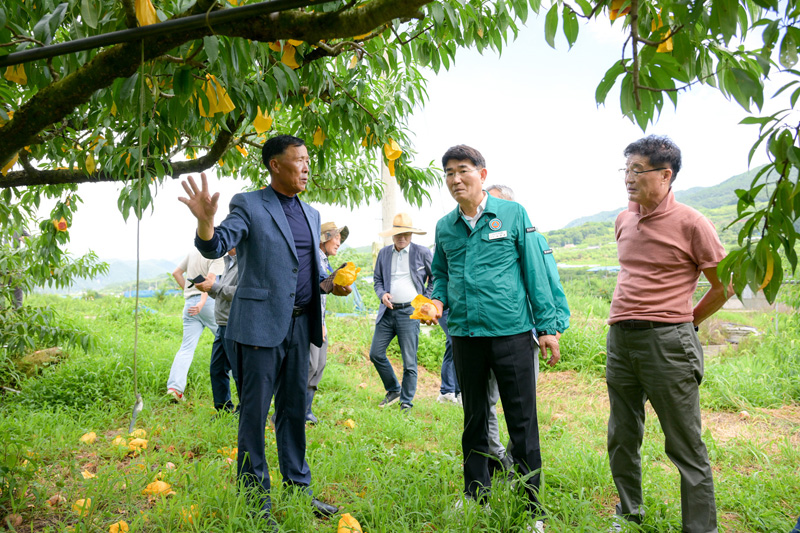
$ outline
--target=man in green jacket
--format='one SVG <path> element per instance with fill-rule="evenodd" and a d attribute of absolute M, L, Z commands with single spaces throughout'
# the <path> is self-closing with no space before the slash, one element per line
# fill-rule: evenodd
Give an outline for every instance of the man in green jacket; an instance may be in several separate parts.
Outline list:
<path fill-rule="evenodd" d="M 432 267 L 434 282 L 432 298 L 438 310 L 437 317 L 427 322 L 436 324 L 445 306 L 450 308 L 448 323 L 453 341 L 455 368 L 463 392 L 465 419 L 462 440 L 464 459 L 465 494 L 467 498 L 480 501 L 485 499 L 491 485 L 487 462 L 488 451 L 487 420 L 489 409 L 487 382 L 490 368 L 496 376 L 513 447 L 516 467 L 522 476 L 529 476 L 527 483 L 530 510 L 536 519 L 536 531 L 543 531 L 542 512 L 537 496 L 540 479 L 541 460 L 536 409 L 535 361 L 540 346 L 551 367 L 561 358 L 556 333 L 569 324 L 560 324 L 559 316 L 564 314 L 556 305 L 547 272 L 544 254 L 525 210 L 520 204 L 496 199 L 482 190 L 487 174 L 484 157 L 475 148 L 459 145 L 449 149 L 442 158 L 447 186 L 459 207 L 438 221 L 436 229 L 436 247 Z"/>

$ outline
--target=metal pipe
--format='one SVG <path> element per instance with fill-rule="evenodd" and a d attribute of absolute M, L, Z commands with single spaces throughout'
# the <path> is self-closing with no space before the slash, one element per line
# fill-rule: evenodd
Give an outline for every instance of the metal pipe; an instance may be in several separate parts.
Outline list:
<path fill-rule="evenodd" d="M 52 45 L 25 50 L 0 57 L 0 67 L 10 66 L 111 45 L 142 40 L 152 37 L 180 31 L 191 30 L 214 24 L 220 25 L 247 17 L 272 13 L 308 6 L 312 4 L 312 0 L 269 0 L 269 1 L 233 8 L 220 9 L 206 14 L 193 15 L 145 26 L 112 32 Z"/>

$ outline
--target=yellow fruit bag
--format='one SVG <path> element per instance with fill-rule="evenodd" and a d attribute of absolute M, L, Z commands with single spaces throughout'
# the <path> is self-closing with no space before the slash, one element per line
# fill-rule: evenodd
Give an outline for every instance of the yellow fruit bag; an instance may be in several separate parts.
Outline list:
<path fill-rule="evenodd" d="M 345 286 L 351 285 L 357 280 L 357 276 L 361 269 L 357 267 L 352 262 L 348 262 L 337 271 L 334 280 L 334 285 Z"/>
<path fill-rule="evenodd" d="M 362 533 L 362 529 L 360 523 L 353 517 L 348 513 L 344 513 L 340 519 L 337 530 L 337 533 Z"/>
<path fill-rule="evenodd" d="M 429 320 L 434 319 L 438 311 L 435 305 L 430 299 L 422 295 L 417 295 L 411 302 L 414 311 L 410 318 L 418 320 L 423 319 Z"/>

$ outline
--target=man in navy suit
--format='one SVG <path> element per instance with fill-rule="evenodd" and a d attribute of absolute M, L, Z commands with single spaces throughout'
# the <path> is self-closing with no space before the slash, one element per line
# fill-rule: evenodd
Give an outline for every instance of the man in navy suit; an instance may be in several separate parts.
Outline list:
<path fill-rule="evenodd" d="M 310 160 L 304 141 L 296 137 L 280 135 L 267 140 L 262 151 L 262 158 L 271 178 L 270 186 L 260 190 L 235 195 L 230 204 L 230 214 L 219 226 L 213 227 L 219 193 L 210 195 L 205 174 L 201 174 L 203 188 L 199 189 L 191 177 L 182 184 L 189 197 L 179 199 L 188 206 L 198 222 L 195 245 L 205 257 L 218 258 L 235 246 L 239 259 L 239 282 L 231 306 L 226 336 L 235 342 L 241 387 L 238 445 L 238 472 L 243 488 L 253 490 L 260 495 L 263 514 L 268 530 L 277 526 L 271 515 L 270 482 L 264 435 L 269 408 L 274 393 L 277 417 L 276 436 L 280 471 L 285 485 L 296 486 L 310 494 L 310 470 L 305 458 L 306 445 L 305 434 L 306 388 L 309 363 L 309 345 L 322 345 L 320 282 L 324 278 L 318 259 L 320 217 L 317 211 L 296 197 L 307 187 Z M 315 512 L 328 517 L 339 510 L 314 498 L 312 502 Z M 350 289 L 334 286 L 333 294 L 346 295 Z"/>
<path fill-rule="evenodd" d="M 425 234 L 425 232 L 413 227 L 410 215 L 401 213 L 394 217 L 392 228 L 379 234 L 383 237 L 392 236 L 393 244 L 385 247 L 379 252 L 374 272 L 374 289 L 381 303 L 377 316 L 375 330 L 370 350 L 370 359 L 375 366 L 386 390 L 386 396 L 378 407 L 384 407 L 399 400 L 403 412 L 411 409 L 417 382 L 417 352 L 420 327 L 419 321 L 409 319 L 414 310 L 410 303 L 419 293 L 429 297 L 432 290 L 431 266 L 432 252 L 426 247 L 417 245 L 411 242 L 412 233 Z M 386 355 L 386 348 L 396 335 L 403 359 L 403 370 L 402 388 Z"/>

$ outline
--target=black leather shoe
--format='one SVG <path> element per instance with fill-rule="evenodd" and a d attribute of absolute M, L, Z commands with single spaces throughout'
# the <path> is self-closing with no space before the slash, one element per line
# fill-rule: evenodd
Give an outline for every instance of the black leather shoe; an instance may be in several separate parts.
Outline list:
<path fill-rule="evenodd" d="M 322 517 L 329 517 L 333 515 L 339 511 L 338 507 L 325 503 L 315 498 L 313 498 L 311 503 L 313 508 L 314 513 Z"/>

